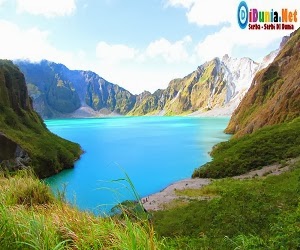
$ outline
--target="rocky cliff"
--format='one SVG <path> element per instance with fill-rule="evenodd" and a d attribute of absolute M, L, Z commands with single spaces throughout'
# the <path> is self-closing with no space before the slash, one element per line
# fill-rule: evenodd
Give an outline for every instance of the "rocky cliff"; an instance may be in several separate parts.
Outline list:
<path fill-rule="evenodd" d="M 238 136 L 250 133 L 264 126 L 276 124 L 292 120 L 300 115 L 300 28 L 292 34 L 275 59 L 268 67 L 258 72 L 252 82 L 252 84 L 248 92 L 234 113 L 226 130 L 227 133 L 232 133 Z"/>
<path fill-rule="evenodd" d="M 70 70 L 63 65 L 44 60 L 39 63 L 31 63 L 27 61 L 16 61 L 16 63 L 24 74 L 27 82 L 29 93 L 33 100 L 35 110 L 45 118 L 83 115 L 84 116 L 95 116 L 103 114 L 107 115 L 112 113 L 125 114 L 129 112 L 133 107 L 135 103 L 135 96 L 126 90 L 114 84 L 108 82 L 96 74 L 90 71 Z"/>
<path fill-rule="evenodd" d="M 0 167 L 12 170 L 31 166 L 40 177 L 48 176 L 60 171 L 64 168 L 72 167 L 74 162 L 79 156 L 81 151 L 79 145 L 70 142 L 56 136 L 49 132 L 45 126 L 42 120 L 33 109 L 31 101 L 28 94 L 24 76 L 16 66 L 10 61 L 4 60 L 0 60 Z"/>
<path fill-rule="evenodd" d="M 129 114 L 134 115 L 156 114 L 173 115 L 194 113 L 198 115 L 211 114 L 213 109 L 215 115 L 230 115 L 238 105 L 250 86 L 253 78 L 258 69 L 267 66 L 274 58 L 277 52 L 274 52 L 264 59 L 260 65 L 249 58 L 232 58 L 226 55 L 222 58 L 216 58 L 200 66 L 192 73 L 181 79 L 175 79 L 171 81 L 166 89 L 157 91 L 153 94 L 145 93 L 139 96 L 140 100 L 136 102 L 135 106 Z M 219 114 L 214 111 L 219 109 Z"/>

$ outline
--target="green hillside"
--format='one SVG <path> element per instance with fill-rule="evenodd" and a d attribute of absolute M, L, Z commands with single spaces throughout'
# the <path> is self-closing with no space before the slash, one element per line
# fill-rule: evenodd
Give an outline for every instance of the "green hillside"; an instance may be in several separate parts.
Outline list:
<path fill-rule="evenodd" d="M 258 169 L 270 164 L 283 161 L 300 156 L 300 117 L 291 122 L 265 127 L 249 135 L 238 138 L 234 138 L 226 142 L 223 142 L 215 146 L 211 154 L 213 158 L 213 161 L 207 163 L 194 171 L 193 177 L 210 178 L 223 178 L 242 174 L 254 169 Z"/>
<path fill-rule="evenodd" d="M 226 130 L 227 133 L 235 134 L 235 137 L 241 136 L 245 134 L 250 133 L 266 125 L 276 124 L 292 120 L 300 115 L 300 37 L 300 29 L 299 29 L 293 33 L 288 41 L 271 64 L 265 69 L 261 71 L 256 75 L 250 88 L 247 94 L 233 114 L 229 124 Z"/>
<path fill-rule="evenodd" d="M 300 163 L 299 158 L 297 163 L 290 166 L 290 171 L 277 176 L 271 176 L 260 178 L 241 180 L 237 180 L 229 178 L 215 181 L 211 184 L 199 190 L 192 189 L 192 192 L 188 188 L 184 194 L 189 196 L 191 200 L 189 203 L 178 200 L 172 208 L 154 213 L 154 229 L 160 237 L 166 237 L 165 242 L 169 245 L 169 249 L 192 249 L 196 250 L 201 249 L 227 250 L 238 249 L 250 250 L 259 249 L 268 249 L 272 250 L 281 249 L 300 249 Z"/>
<path fill-rule="evenodd" d="M 234 133 L 234 138 L 227 142 L 219 144 L 213 149 L 212 153 L 213 161 L 208 163 L 194 171 L 193 177 L 207 177 L 218 178 L 240 174 L 272 163 L 299 156 L 300 154 L 300 117 L 300 96 L 300 72 L 299 68 L 300 62 L 300 28 L 293 33 L 288 41 L 271 64 L 265 69 L 257 73 L 248 92 L 232 116 L 226 131 L 230 133 Z"/>
<path fill-rule="evenodd" d="M 81 150 L 79 145 L 68 141 L 57 136 L 49 132 L 39 115 L 33 110 L 31 101 L 28 95 L 24 77 L 17 67 L 10 61 L 4 60 L 0 60 L 0 132 L 1 154 L 0 163 L 2 167 L 10 169 L 29 166 L 33 167 L 36 173 L 40 177 L 44 177 L 52 175 L 60 171 L 65 168 L 69 168 L 73 166 L 75 160 L 79 158 Z M 16 158 L 17 151 L 21 151 L 20 158 L 27 158 L 25 164 L 20 164 Z M 2 152 L 5 147 L 7 152 Z"/>

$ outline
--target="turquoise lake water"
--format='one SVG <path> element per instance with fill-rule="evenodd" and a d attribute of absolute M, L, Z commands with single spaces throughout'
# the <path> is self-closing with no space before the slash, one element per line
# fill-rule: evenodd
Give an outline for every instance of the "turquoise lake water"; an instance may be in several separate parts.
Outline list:
<path fill-rule="evenodd" d="M 89 210 L 95 213 L 108 212 L 113 206 L 122 201 L 135 198 L 128 182 L 123 180 L 127 174 L 141 197 L 147 196 L 163 189 L 168 185 L 181 179 L 189 178 L 195 168 L 205 163 L 211 159 L 208 153 L 216 143 L 226 140 L 230 137 L 223 132 L 230 118 L 165 117 L 119 117 L 117 118 L 67 119 L 45 121 L 48 128 L 57 135 L 80 144 L 85 152 L 76 164 L 74 169 L 66 170 L 46 180 L 54 191 L 65 189 L 68 202 L 75 203 L 81 210 Z"/>

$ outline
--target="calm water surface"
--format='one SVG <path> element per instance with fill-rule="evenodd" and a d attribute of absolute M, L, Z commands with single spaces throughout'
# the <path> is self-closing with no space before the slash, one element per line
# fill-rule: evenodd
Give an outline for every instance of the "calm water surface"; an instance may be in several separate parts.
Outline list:
<path fill-rule="evenodd" d="M 195 168 L 210 160 L 208 153 L 214 144 L 229 139 L 223 132 L 230 118 L 166 117 L 123 117 L 121 118 L 76 119 L 46 120 L 46 125 L 51 131 L 64 138 L 79 143 L 85 152 L 76 164 L 74 169 L 66 170 L 55 176 L 51 177 L 46 180 L 54 191 L 66 189 L 66 197 L 69 202 L 74 203 L 81 209 L 88 210 L 98 213 L 102 211 L 108 212 L 112 206 L 124 200 L 133 198 L 132 190 L 127 181 L 122 181 L 127 173 L 140 196 L 146 196 L 161 190 L 171 183 L 190 176 Z"/>

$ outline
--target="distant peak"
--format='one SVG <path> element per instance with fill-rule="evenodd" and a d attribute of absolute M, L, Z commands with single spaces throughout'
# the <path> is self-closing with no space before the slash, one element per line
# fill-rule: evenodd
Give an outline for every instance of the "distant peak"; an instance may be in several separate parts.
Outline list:
<path fill-rule="evenodd" d="M 282 49 L 287 42 L 289 40 L 290 36 L 284 36 L 282 39 L 281 43 L 280 44 L 279 49 Z"/>
<path fill-rule="evenodd" d="M 230 58 L 228 54 L 225 54 L 222 59 L 222 61 L 228 60 Z"/>

